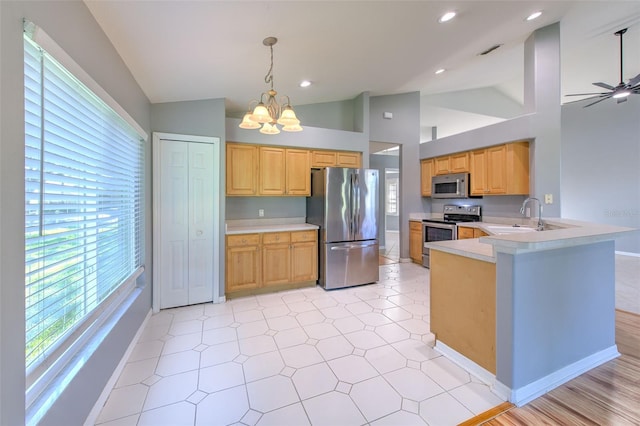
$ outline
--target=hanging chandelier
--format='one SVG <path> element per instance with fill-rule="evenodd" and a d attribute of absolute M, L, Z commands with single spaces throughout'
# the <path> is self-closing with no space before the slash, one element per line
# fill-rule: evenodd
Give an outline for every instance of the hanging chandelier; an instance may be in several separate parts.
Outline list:
<path fill-rule="evenodd" d="M 263 45 L 270 47 L 271 58 L 270 67 L 265 77 L 265 83 L 270 84 L 270 91 L 262 93 L 259 101 L 255 100 L 251 101 L 249 105 L 249 110 L 245 114 L 239 127 L 245 129 L 256 129 L 260 128 L 260 132 L 264 134 L 276 134 L 281 133 L 276 124 L 282 125 L 282 131 L 294 132 L 298 132 L 303 130 L 290 103 L 289 97 L 284 95 L 281 99 L 281 104 L 279 104 L 276 98 L 277 93 L 273 88 L 273 47 L 277 42 L 277 38 L 273 37 L 268 37 L 263 40 Z M 250 109 L 253 103 L 257 104 L 253 110 Z"/>

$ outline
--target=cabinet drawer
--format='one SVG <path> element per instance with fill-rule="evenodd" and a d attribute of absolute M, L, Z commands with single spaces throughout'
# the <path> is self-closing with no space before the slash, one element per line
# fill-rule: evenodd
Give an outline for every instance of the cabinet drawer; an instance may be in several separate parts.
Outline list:
<path fill-rule="evenodd" d="M 312 230 L 308 231 L 302 231 L 292 232 L 291 235 L 291 241 L 293 242 L 316 241 L 317 239 L 317 231 L 315 230 Z"/>
<path fill-rule="evenodd" d="M 422 231 L 422 223 L 417 221 L 409 221 L 409 226 L 411 231 Z"/>
<path fill-rule="evenodd" d="M 227 247 L 236 247 L 250 245 L 260 245 L 260 234 L 242 234 L 238 235 L 227 235 Z"/>
<path fill-rule="evenodd" d="M 263 234 L 263 244 L 289 243 L 290 239 L 290 234 L 287 232 L 276 232 L 272 233 L 267 233 Z"/>

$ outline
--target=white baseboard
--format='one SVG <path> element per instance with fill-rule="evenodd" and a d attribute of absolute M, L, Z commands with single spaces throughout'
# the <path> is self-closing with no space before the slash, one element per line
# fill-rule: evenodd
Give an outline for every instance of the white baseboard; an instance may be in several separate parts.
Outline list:
<path fill-rule="evenodd" d="M 519 407 L 523 405 L 580 375 L 592 369 L 620 356 L 615 344 L 608 348 L 593 354 L 537 380 L 529 384 L 517 389 L 511 389 L 511 394 L 510 401 Z"/>
<path fill-rule="evenodd" d="M 484 383 L 492 387 L 496 381 L 495 375 L 468 358 L 458 352 L 442 342 L 436 339 L 435 349 L 441 353 L 446 357 L 465 370 L 476 377 Z"/>
<path fill-rule="evenodd" d="M 518 406 L 522 406 L 580 375 L 611 360 L 616 358 L 620 355 L 615 344 L 610 347 L 580 360 L 522 387 L 517 389 L 512 389 L 497 380 L 495 375 L 440 341 L 436 341 L 434 348 L 459 366 L 491 387 L 491 391 L 504 400 L 509 401 Z"/>
<path fill-rule="evenodd" d="M 640 253 L 626 252 L 619 251 L 615 251 L 616 256 L 617 255 L 633 257 L 640 257 Z"/>
<path fill-rule="evenodd" d="M 84 423 L 84 426 L 91 426 L 95 425 L 99 415 L 125 366 L 132 352 L 148 322 L 148 321 L 152 314 L 152 310 L 150 309 L 142 323 L 121 359 L 104 388 L 103 391 L 97 400 Z"/>

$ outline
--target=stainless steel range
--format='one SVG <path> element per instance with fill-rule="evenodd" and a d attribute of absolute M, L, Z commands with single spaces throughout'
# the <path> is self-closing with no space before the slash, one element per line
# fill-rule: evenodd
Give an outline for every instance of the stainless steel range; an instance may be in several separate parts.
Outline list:
<path fill-rule="evenodd" d="M 457 224 L 465 222 L 474 222 L 481 221 L 481 206 L 477 205 L 470 206 L 444 205 L 443 219 L 426 219 L 422 221 L 422 240 L 423 244 L 422 255 L 422 265 L 428 268 L 430 259 L 429 250 L 426 246 L 427 243 L 439 241 L 453 240 L 457 239 Z"/>

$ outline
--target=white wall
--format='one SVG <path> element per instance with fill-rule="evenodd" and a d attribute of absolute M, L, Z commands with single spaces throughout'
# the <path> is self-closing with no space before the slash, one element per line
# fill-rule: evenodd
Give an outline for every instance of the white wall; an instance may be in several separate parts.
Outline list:
<path fill-rule="evenodd" d="M 0 425 L 17 425 L 25 423 L 24 290 L 24 125 L 23 18 L 28 19 L 42 28 L 148 132 L 149 128 L 149 102 L 82 1 L 0 1 L 0 112 L 0 346 Z M 115 324 L 105 341 L 87 361 L 66 388 L 44 418 L 41 424 L 82 424 L 151 306 L 150 287 L 150 252 L 147 248 L 145 262 L 149 267 L 145 275 L 145 288 L 132 305 Z M 145 202 L 148 209 L 146 229 L 146 245 L 150 248 L 150 195 Z M 147 194 L 151 193 L 150 179 L 146 183 Z M 145 173 L 150 176 L 148 166 Z"/>

